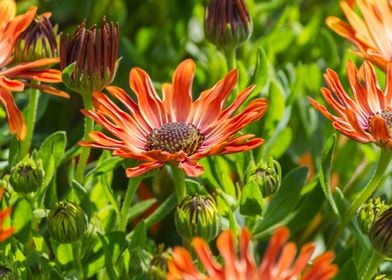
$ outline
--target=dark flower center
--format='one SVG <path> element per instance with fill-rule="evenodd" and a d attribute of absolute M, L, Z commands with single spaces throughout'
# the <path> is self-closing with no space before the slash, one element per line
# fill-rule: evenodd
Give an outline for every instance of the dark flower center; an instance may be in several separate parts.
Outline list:
<path fill-rule="evenodd" d="M 148 151 L 153 150 L 158 150 L 165 151 L 171 153 L 176 153 L 182 150 L 188 155 L 195 153 L 202 143 L 204 139 L 204 137 L 194 125 L 174 122 L 163 124 L 159 129 L 153 129 L 147 138 L 146 148 Z"/>

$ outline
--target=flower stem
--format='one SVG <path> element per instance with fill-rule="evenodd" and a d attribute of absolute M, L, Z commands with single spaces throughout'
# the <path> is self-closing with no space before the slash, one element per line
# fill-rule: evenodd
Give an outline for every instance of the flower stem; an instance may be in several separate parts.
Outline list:
<path fill-rule="evenodd" d="M 367 263 L 367 265 L 360 278 L 360 280 L 371 280 L 377 271 L 377 270 L 383 261 L 384 259 L 384 257 L 380 254 L 377 251 L 373 250 L 370 260 Z"/>
<path fill-rule="evenodd" d="M 355 199 L 350 206 L 345 212 L 339 225 L 333 234 L 331 238 L 328 243 L 328 248 L 333 249 L 337 242 L 339 237 L 342 233 L 344 229 L 351 219 L 359 207 L 370 198 L 375 191 L 376 191 L 379 184 L 383 178 L 385 171 L 389 164 L 392 154 L 392 153 L 385 149 L 381 149 L 377 167 L 373 174 L 371 178 L 361 192 Z"/>
<path fill-rule="evenodd" d="M 81 259 L 81 242 L 79 241 L 75 241 L 77 242 L 72 242 L 72 252 L 75 269 L 77 273 L 78 277 L 78 279 L 85 279 L 83 267 Z"/>
<path fill-rule="evenodd" d="M 179 203 L 184 199 L 186 195 L 186 191 L 185 176 L 184 172 L 178 168 L 173 166 L 172 170 L 173 174 L 174 184 L 175 189 L 177 198 L 177 202 Z"/>
<path fill-rule="evenodd" d="M 27 154 L 30 148 L 36 119 L 36 114 L 40 93 L 39 89 L 31 88 L 30 91 L 28 108 L 27 109 L 26 124 L 27 128 L 26 135 L 22 142 L 21 141 L 20 152 L 19 157 L 22 158 Z"/>
<path fill-rule="evenodd" d="M 226 63 L 228 71 L 229 71 L 235 68 L 236 66 L 236 48 L 228 48 L 224 49 L 225 59 L 226 57 Z"/>
<path fill-rule="evenodd" d="M 142 179 L 143 178 L 139 176 L 139 177 L 130 178 L 127 188 L 125 196 L 121 209 L 120 215 L 120 219 L 118 224 L 118 228 L 121 232 L 126 230 L 127 222 L 127 216 L 130 205 L 133 199 L 135 193 Z"/>
<path fill-rule="evenodd" d="M 81 152 L 78 164 L 77 165 L 75 177 L 76 181 L 80 183 L 83 183 L 85 169 L 90 152 L 90 148 L 88 147 L 81 147 Z M 92 119 L 85 115 L 84 120 L 84 132 L 83 141 L 84 141 L 88 140 L 89 134 L 93 129 L 94 127 L 94 123 Z M 91 97 L 91 94 L 82 94 L 84 106 L 85 109 L 89 110 L 93 108 Z"/>

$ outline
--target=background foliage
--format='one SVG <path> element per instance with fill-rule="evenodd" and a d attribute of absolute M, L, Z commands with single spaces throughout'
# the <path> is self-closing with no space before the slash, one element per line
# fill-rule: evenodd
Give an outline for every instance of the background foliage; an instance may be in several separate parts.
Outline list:
<path fill-rule="evenodd" d="M 267 1 L 247 0 L 253 22 L 253 35 L 237 52 L 237 66 L 240 72 L 239 90 L 254 82 L 257 86 L 252 95 L 267 97 L 270 101 L 268 112 L 262 120 L 248 127 L 247 131 L 266 139 L 265 144 L 251 153 L 206 159 L 201 162 L 206 170 L 201 178 L 189 182 L 189 188 L 218 195 L 219 208 L 224 217 L 224 227 L 233 227 L 233 221 L 250 228 L 256 241 L 267 241 L 273 229 L 282 224 L 288 225 L 296 242 L 301 244 L 315 239 L 321 251 L 335 226 L 338 216 L 345 208 L 345 201 L 353 197 L 369 178 L 376 158 L 377 148 L 370 145 L 360 145 L 340 135 L 332 136 L 333 130 L 329 122 L 319 115 L 307 102 L 307 95 L 321 101 L 320 89 L 324 84 L 322 76 L 328 66 L 338 72 L 344 84 L 345 78 L 345 63 L 348 59 L 359 62 L 348 50 L 351 46 L 326 27 L 325 20 L 328 15 L 342 16 L 338 1 L 294 0 L 277 0 Z M 71 99 L 65 100 L 46 95 L 41 96 L 33 145 L 42 156 L 45 173 L 45 185 L 32 202 L 28 196 L 20 196 L 9 190 L 8 200 L 13 208 L 12 222 L 17 231 L 9 243 L 0 245 L 8 252 L 0 264 L 20 269 L 19 279 L 75 279 L 71 244 L 59 244 L 49 238 L 44 212 L 57 201 L 70 197 L 82 205 L 90 220 L 88 232 L 81 241 L 82 259 L 86 276 L 92 279 L 109 279 L 143 278 L 158 244 L 165 243 L 165 248 L 182 243 L 173 224 L 173 201 L 169 196 L 174 192 L 172 179 L 166 168 L 152 178 L 145 179 L 135 195 L 128 213 L 130 223 L 126 233 L 114 230 L 121 200 L 128 184 L 123 167 L 129 163 L 110 157 L 110 153 L 94 150 L 89 164 L 86 184 L 82 186 L 71 180 L 70 172 L 77 151 L 76 144 L 83 134 L 82 101 L 79 95 L 71 93 Z M 38 5 L 39 13 L 52 11 L 52 23 L 57 23 L 62 32 L 72 34 L 76 26 L 86 19 L 88 25 L 99 24 L 103 15 L 119 23 L 121 35 L 120 55 L 122 59 L 114 84 L 128 89 L 129 69 L 135 65 L 147 70 L 158 88 L 162 82 L 169 81 L 176 66 L 185 58 L 193 58 L 198 65 L 193 87 L 194 97 L 223 77 L 228 70 L 224 55 L 204 38 L 203 23 L 204 10 L 202 1 L 190 0 L 101 0 L 35 1 L 17 1 L 20 12 L 32 5 Z M 279 192 L 270 200 L 261 201 L 251 195 L 242 199 L 255 199 L 262 212 L 243 215 L 247 210 L 240 201 L 246 167 L 251 157 L 256 161 L 273 156 L 281 165 L 284 178 Z M 357 239 L 345 239 L 337 249 L 337 263 L 341 269 L 338 279 L 355 279 L 355 272 L 370 251 L 368 239 L 357 231 Z M 12 153 L 12 140 L 5 122 L 0 132 L 1 158 L 0 169 L 5 179 L 10 169 L 8 155 Z M 384 199 L 390 200 L 389 179 L 387 175 L 381 189 Z M 22 107 L 28 100 L 26 94 L 17 94 L 17 101 Z M 255 69 L 260 72 L 253 81 Z M 237 172 L 241 178 L 231 178 Z"/>

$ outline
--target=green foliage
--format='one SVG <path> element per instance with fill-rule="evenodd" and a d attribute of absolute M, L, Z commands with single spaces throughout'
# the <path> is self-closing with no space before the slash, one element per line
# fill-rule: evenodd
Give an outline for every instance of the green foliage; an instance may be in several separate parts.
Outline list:
<path fill-rule="evenodd" d="M 81 176 L 77 171 L 82 152 L 80 145 L 85 128 L 82 98 L 62 83 L 53 84 L 56 88 L 69 92 L 70 100 L 47 94 L 40 94 L 34 125 L 30 153 L 35 150 L 43 168 L 42 184 L 33 192 L 18 193 L 12 172 L 20 164 L 25 152 L 10 130 L 7 120 L 8 110 L 0 107 L 0 188 L 4 189 L 0 209 L 13 208 L 9 218 L 0 221 L 0 237 L 3 228 L 14 227 L 13 235 L 0 243 L 0 265 L 9 268 L 17 279 L 148 279 L 152 260 L 160 260 L 159 253 L 169 255 L 175 246 L 182 245 L 190 249 L 190 240 L 183 240 L 176 230 L 175 213 L 178 202 L 176 191 L 181 182 L 187 195 L 210 195 L 217 206 L 217 218 L 223 229 L 231 229 L 237 241 L 241 227 L 250 228 L 257 262 L 261 261 L 271 235 L 278 227 L 287 226 L 291 232 L 290 240 L 300 246 L 313 241 L 317 247 L 314 255 L 333 249 L 339 272 L 335 279 L 361 279 L 377 262 L 368 236 L 362 232 L 354 216 L 350 217 L 339 233 L 339 225 L 368 182 L 374 179 L 380 186 L 372 195 L 391 202 L 391 170 L 384 161 L 384 173 L 377 178 L 371 178 L 377 159 L 379 147 L 355 142 L 337 133 L 333 124 L 310 105 L 308 96 L 326 105 L 319 88 L 326 87 L 323 77 L 327 67 L 336 71 L 348 95 L 352 97 L 346 77 L 346 62 L 351 59 L 358 67 L 362 61 L 348 50 L 357 50 L 328 28 L 324 21 L 329 16 L 344 17 L 338 1 L 294 0 L 274 0 L 268 1 L 246 0 L 253 25 L 253 32 L 249 39 L 232 51 L 226 46 L 217 47 L 207 40 L 204 30 L 204 1 L 160 0 L 152 1 L 99 0 L 67 1 L 17 0 L 18 14 L 23 12 L 33 5 L 38 5 L 39 13 L 52 12 L 51 20 L 63 34 L 73 34 L 76 27 L 86 18 L 86 25 L 100 24 L 102 17 L 119 24 L 120 34 L 119 57 L 116 64 L 117 74 L 111 85 L 123 88 L 136 103 L 128 106 L 119 102 L 105 89 L 100 90 L 122 109 L 120 114 L 113 113 L 108 122 L 117 119 L 127 124 L 123 127 L 113 126 L 109 132 L 100 128 L 103 117 L 98 116 L 93 129 L 115 139 L 120 134 L 130 138 L 130 143 L 115 142 L 119 146 L 127 144 L 130 150 L 143 146 L 132 129 L 144 130 L 142 126 L 129 121 L 126 115 L 142 107 L 129 85 L 130 68 L 140 67 L 148 73 L 159 97 L 166 98 L 162 89 L 172 82 L 172 75 L 177 65 L 186 58 L 194 59 L 197 66 L 192 85 L 192 97 L 195 101 L 201 93 L 211 88 L 235 66 L 240 76 L 232 92 L 219 106 L 225 111 L 245 88 L 254 85 L 254 89 L 232 116 L 241 113 L 251 101 L 260 98 L 268 98 L 268 109 L 262 118 L 241 129 L 238 136 L 251 134 L 263 139 L 263 144 L 246 152 L 205 157 L 197 160 L 205 171 L 199 176 L 187 177 L 183 183 L 172 173 L 173 162 L 137 178 L 127 178 L 125 170 L 141 164 L 139 155 L 122 155 L 117 151 L 92 148 Z M 50 236 L 49 210 L 60 201 L 80 204 L 89 221 L 76 241 L 71 244 L 61 244 Z M 258 179 L 249 179 L 249 167 L 271 156 L 281 165 L 282 182 L 277 191 L 263 197 Z M 27 117 L 29 109 L 29 80 L 24 93 L 11 92 L 16 104 Z M 84 82 L 73 78 L 74 63 L 63 69 L 62 77 L 65 84 L 91 83 L 94 77 L 84 77 Z M 391 262 L 384 262 L 378 273 L 392 272 Z M 383 90 L 385 73 L 379 69 L 376 75 Z M 236 121 L 234 127 L 253 114 L 249 113 Z M 159 269 L 166 271 L 166 263 L 158 263 Z M 15 65 L 12 61 L 0 71 Z M 97 99 L 89 100 L 98 108 Z M 226 149 L 223 145 L 215 148 L 220 151 Z M 235 151 L 238 142 L 229 147 Z M 199 264 L 192 252 L 193 263 Z M 201 110 L 202 117 L 210 112 Z M 231 141 L 222 135 L 223 142 Z"/>

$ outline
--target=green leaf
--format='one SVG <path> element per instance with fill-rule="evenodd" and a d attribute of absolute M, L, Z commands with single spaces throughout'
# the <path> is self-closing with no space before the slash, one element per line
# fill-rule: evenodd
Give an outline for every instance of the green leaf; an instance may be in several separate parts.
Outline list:
<path fill-rule="evenodd" d="M 300 199 L 301 195 L 302 188 L 304 187 L 305 182 L 308 172 L 306 167 L 301 167 L 293 170 L 284 177 L 282 181 L 282 184 L 279 190 L 273 197 L 264 215 L 264 219 L 256 225 L 253 231 L 255 238 L 260 238 L 265 234 L 272 230 L 284 220 L 286 224 L 290 219 L 294 217 L 295 213 L 293 212 Z"/>
<path fill-rule="evenodd" d="M 269 64 L 268 59 L 263 48 L 259 47 L 257 50 L 256 64 L 255 67 L 250 83 L 256 85 L 256 86 L 253 92 L 257 94 L 262 90 L 264 86 L 267 81 L 269 69 L 268 62 Z"/>
<path fill-rule="evenodd" d="M 11 222 L 13 226 L 15 229 L 15 236 L 22 242 L 26 242 L 28 239 L 30 232 L 31 224 L 33 216 L 33 210 L 29 202 L 23 198 L 19 200 L 18 201 L 13 208 Z"/>
<path fill-rule="evenodd" d="M 321 164 L 320 181 L 321 186 L 327 199 L 335 214 L 339 216 L 339 212 L 332 194 L 331 190 L 330 181 L 332 166 L 333 157 L 336 144 L 336 134 L 333 134 L 328 140 L 326 143 L 325 147 L 322 154 Z"/>
<path fill-rule="evenodd" d="M 176 207 L 177 203 L 176 193 L 175 195 L 175 193 L 171 195 L 162 203 L 160 205 L 149 217 L 144 220 L 146 228 L 148 229 L 156 223 L 161 220 L 167 215 Z"/>
<path fill-rule="evenodd" d="M 47 137 L 41 145 L 38 151 L 38 154 L 42 161 L 44 162 L 49 156 L 53 156 L 56 168 L 59 164 L 64 154 L 66 146 L 66 135 L 65 131 L 59 131 L 54 133 Z"/>
<path fill-rule="evenodd" d="M 145 224 L 143 220 L 141 220 L 133 231 L 131 232 L 130 237 L 129 250 L 132 250 L 138 248 L 136 247 L 142 248 L 146 247 L 145 246 L 147 235 L 147 230 Z"/>
<path fill-rule="evenodd" d="M 115 260 L 124 249 L 126 245 L 125 233 L 116 231 L 117 232 L 111 232 L 105 235 L 98 233 L 98 235 L 101 241 L 104 252 L 105 258 L 105 266 L 107 270 L 108 275 L 110 275 L 110 279 L 119 279 L 118 274 L 116 270 Z"/>
<path fill-rule="evenodd" d="M 128 210 L 128 215 L 127 213 L 128 219 L 128 221 L 131 221 L 141 214 L 143 213 L 155 203 L 156 203 L 157 200 L 154 198 L 150 199 L 148 199 L 140 202 L 134 205 Z"/>
<path fill-rule="evenodd" d="M 56 169 L 60 164 L 65 151 L 66 143 L 66 135 L 64 131 L 59 131 L 54 133 L 47 137 L 40 147 L 38 151 L 38 156 L 42 161 L 42 165 L 45 172 L 44 180 L 43 185 L 46 186 L 48 185 L 52 178 Z"/>
<path fill-rule="evenodd" d="M 341 268 L 339 271 L 338 275 L 336 276 L 335 280 L 347 280 L 345 279 L 355 280 L 359 279 L 357 273 L 356 267 L 354 262 L 353 259 L 349 259 Z"/>
<path fill-rule="evenodd" d="M 254 180 L 250 180 L 244 187 L 241 194 L 240 209 L 240 213 L 243 215 L 253 216 L 256 215 L 260 215 L 262 214 L 262 210 L 263 202 L 262 195 L 259 187 L 255 181 Z"/>
<path fill-rule="evenodd" d="M 105 159 L 100 165 L 90 171 L 86 176 L 86 178 L 90 176 L 98 176 L 104 174 L 113 170 L 118 167 L 123 160 L 123 158 L 117 157 L 112 157 Z"/>

